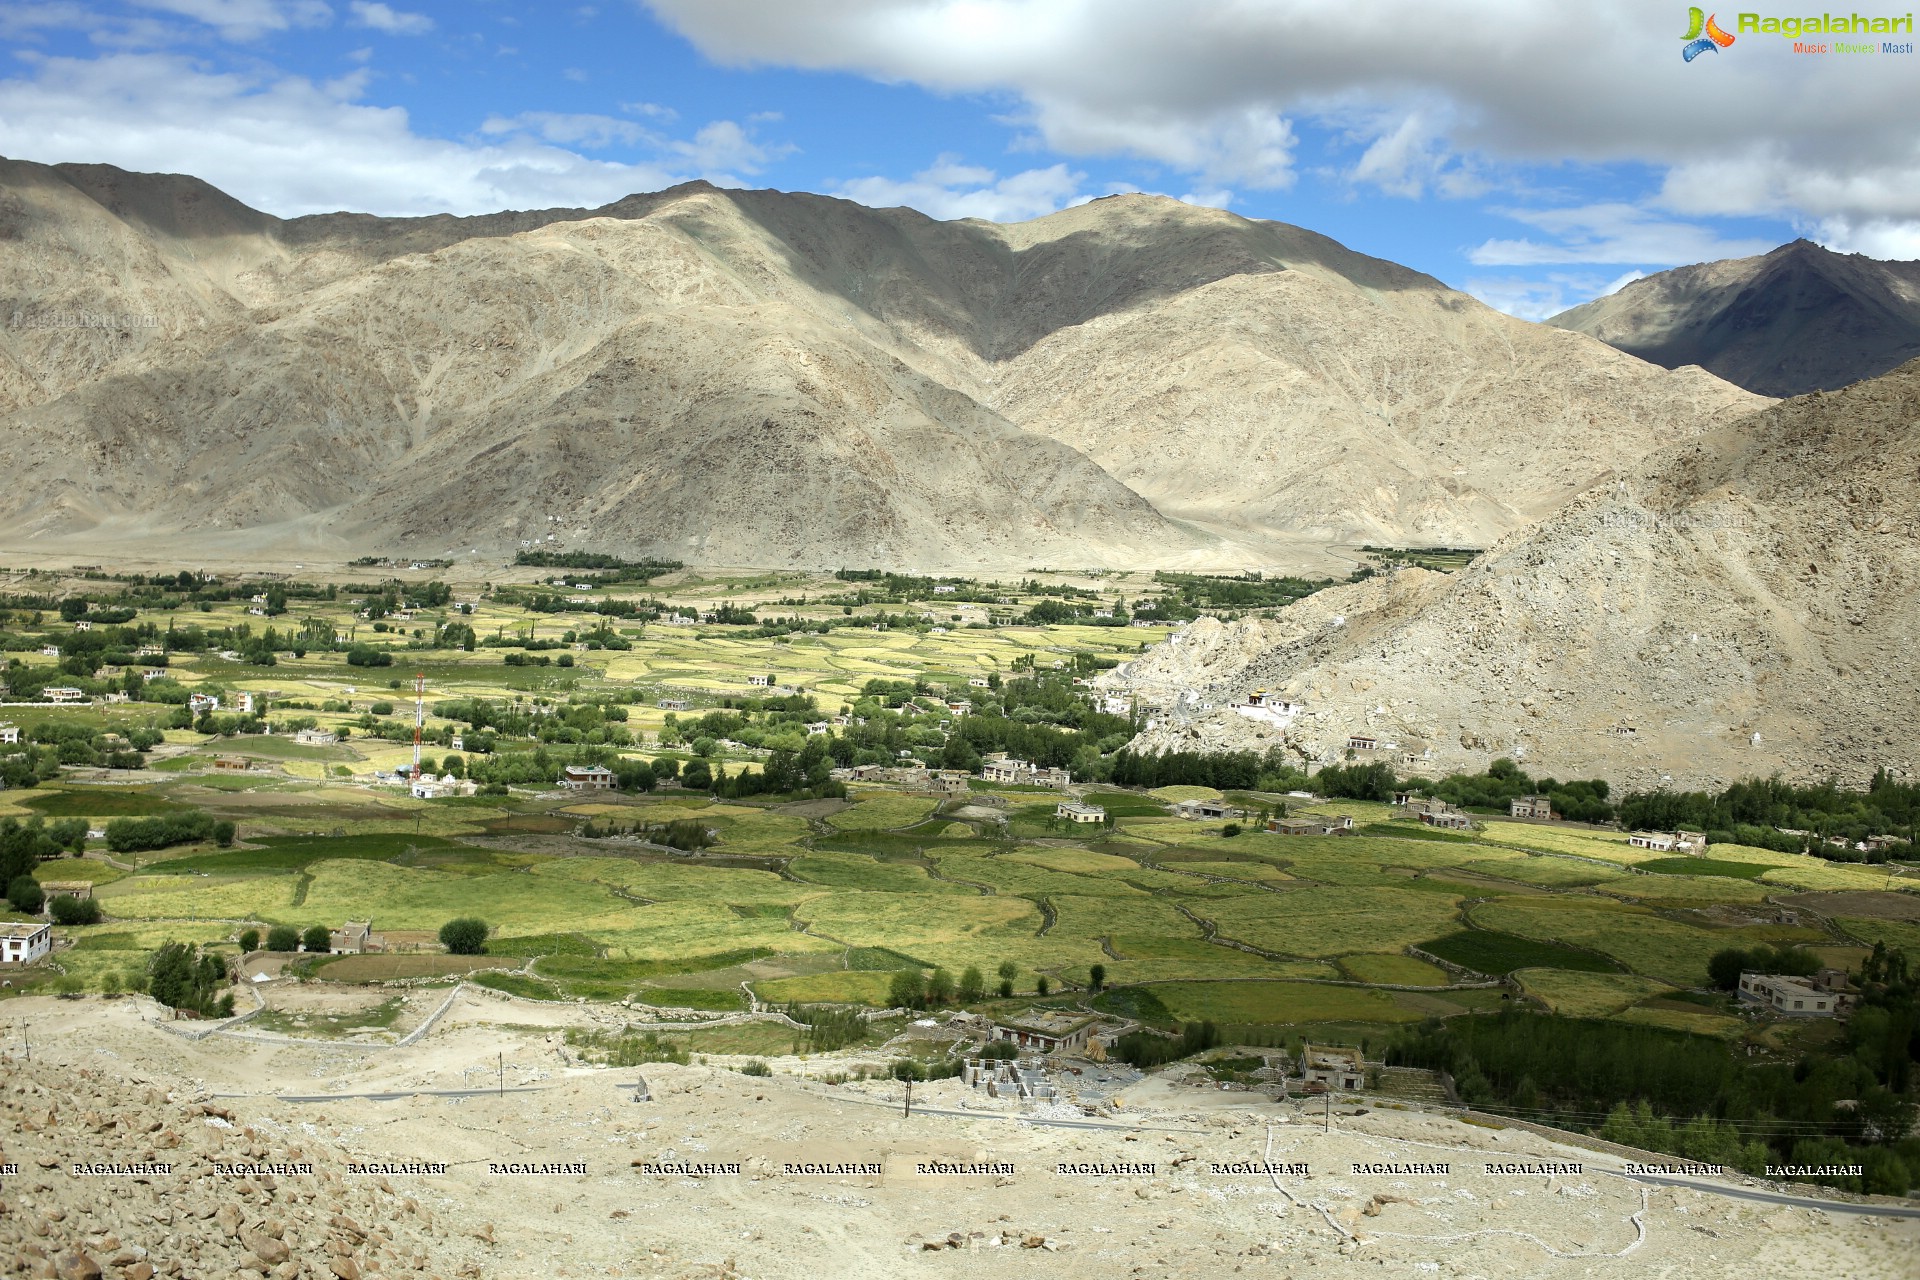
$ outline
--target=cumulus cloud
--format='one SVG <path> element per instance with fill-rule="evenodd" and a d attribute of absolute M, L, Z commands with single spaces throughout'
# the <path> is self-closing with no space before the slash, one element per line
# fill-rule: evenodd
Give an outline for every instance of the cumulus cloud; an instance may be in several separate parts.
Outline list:
<path fill-rule="evenodd" d="M 197 62 L 176 55 L 122 53 L 91 60 L 29 56 L 32 75 L 0 81 L 0 152 L 16 158 L 53 163 L 80 158 L 148 171 L 164 156 L 167 168 L 200 176 L 250 205 L 285 217 L 348 208 L 392 215 L 487 212 L 507 208 L 600 205 L 635 191 L 655 190 L 698 175 L 691 159 L 662 140 L 662 154 L 645 162 L 621 163 L 581 155 L 570 147 L 621 139 L 623 121 L 603 117 L 548 115 L 505 123 L 470 142 L 425 138 L 414 133 L 405 110 L 361 103 L 366 71 L 326 83 L 265 73 L 205 71 Z M 686 145 L 696 154 L 702 146 L 697 137 Z"/>
<path fill-rule="evenodd" d="M 1007 93 L 1021 103 L 1014 115 L 1041 144 L 1067 155 L 1124 154 L 1171 166 L 1216 186 L 1283 186 L 1292 174 L 1294 121 L 1309 119 L 1354 132 L 1350 180 L 1397 194 L 1473 194 L 1485 185 L 1483 166 L 1543 162 L 1646 163 L 1669 176 L 1663 200 L 1679 213 L 1882 219 L 1920 227 L 1920 145 L 1906 112 L 1889 108 L 1913 93 L 1910 58 L 1796 58 L 1786 41 L 1751 34 L 1716 56 L 1685 64 L 1674 11 L 1640 5 L 1554 6 L 1507 0 L 1255 0 L 1196 7 L 1187 0 L 783 0 L 641 0 L 650 9 L 720 61 L 848 71 L 946 93 Z"/>
<path fill-rule="evenodd" d="M 874 208 L 909 206 L 940 220 L 976 218 L 999 222 L 1020 221 L 1038 217 L 1087 200 L 1079 188 L 1086 175 L 1069 170 L 1064 164 L 1018 172 L 1002 178 L 995 170 L 966 164 L 954 155 L 942 155 L 930 166 L 906 181 L 871 176 L 840 184 L 832 193 Z"/>
<path fill-rule="evenodd" d="M 1466 282 L 1465 291 L 1491 306 L 1519 318 L 1537 321 L 1549 318 L 1574 306 L 1612 293 L 1644 275 L 1634 269 L 1610 280 L 1602 276 L 1582 273 L 1550 273 L 1543 278 L 1531 279 L 1512 277 L 1473 279 Z"/>
<path fill-rule="evenodd" d="M 1721 258 L 1752 256 L 1776 247 L 1770 239 L 1727 239 L 1709 227 L 1668 218 L 1636 204 L 1611 202 L 1564 208 L 1499 210 L 1504 215 L 1545 232 L 1549 238 L 1490 239 L 1468 252 L 1469 261 L 1478 266 L 1525 266 L 1568 263 L 1610 264 L 1641 263 L 1676 265 Z"/>
<path fill-rule="evenodd" d="M 370 28 L 391 35 L 422 35 L 434 30 L 434 19 L 424 14 L 398 11 L 386 4 L 364 0 L 351 0 L 352 25 Z"/>

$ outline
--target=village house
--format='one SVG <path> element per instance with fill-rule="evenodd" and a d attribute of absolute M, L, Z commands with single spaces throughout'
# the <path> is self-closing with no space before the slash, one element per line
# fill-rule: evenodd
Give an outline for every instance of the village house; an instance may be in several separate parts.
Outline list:
<path fill-rule="evenodd" d="M 1628 842 L 1630 846 L 1656 852 L 1672 852 L 1677 849 L 1679 841 L 1678 833 L 1646 832 L 1631 833 Z"/>
<path fill-rule="evenodd" d="M 657 706 L 661 709 L 671 711 L 687 711 L 690 706 L 689 700 L 677 698 L 665 698 L 658 701 Z"/>
<path fill-rule="evenodd" d="M 1044 1054 L 1084 1052 L 1098 1021 L 1097 1017 L 1065 1011 L 1030 1009 L 1017 1017 L 995 1021 L 989 1034 L 992 1041 L 1013 1043 L 1022 1049 Z"/>
<path fill-rule="evenodd" d="M 1223 799 L 1191 799 L 1175 803 L 1171 809 L 1174 816 L 1187 820 L 1200 820 L 1243 819 L 1250 815 L 1244 808 L 1227 804 Z"/>
<path fill-rule="evenodd" d="M 368 952 L 380 952 L 386 950 L 386 941 L 383 935 L 372 933 L 370 921 L 346 921 L 340 929 L 331 931 L 329 939 L 330 950 L 335 953 L 348 954 L 360 954 Z"/>
<path fill-rule="evenodd" d="M 1318 815 L 1296 815 L 1269 819 L 1265 828 L 1269 834 L 1300 836 L 1344 836 L 1353 834 L 1355 820 L 1349 815 L 1338 815 L 1330 817 Z"/>
<path fill-rule="evenodd" d="M 57 658 L 61 656 L 61 651 L 59 647 L 55 645 L 45 645 L 39 650 L 42 656 Z"/>
<path fill-rule="evenodd" d="M 1301 1072 L 1307 1092 L 1320 1092 L 1334 1090 L 1359 1090 L 1365 1086 L 1365 1064 L 1361 1050 L 1342 1047 L 1317 1047 L 1307 1043 L 1302 1049 L 1300 1062 Z"/>
<path fill-rule="evenodd" d="M 1351 734 L 1347 740 L 1346 749 L 1356 751 L 1369 751 L 1376 750 L 1379 744 L 1377 738 L 1364 734 Z"/>
<path fill-rule="evenodd" d="M 769 687 L 773 681 L 771 676 L 764 674 L 748 675 L 748 685 L 755 687 Z"/>
<path fill-rule="evenodd" d="M 200 693 L 194 693 L 189 695 L 187 704 L 190 712 L 196 716 L 218 710 L 220 705 L 219 695 Z"/>
<path fill-rule="evenodd" d="M 17 725 L 10 723 L 0 725 L 0 743 L 11 744 L 17 744 L 20 740 L 20 731 Z"/>
<path fill-rule="evenodd" d="M 31 964 L 50 955 L 52 934 L 50 925 L 37 922 L 0 922 L 0 963 L 15 964 Z"/>
<path fill-rule="evenodd" d="M 972 711 L 973 703 L 966 699 L 957 699 L 948 701 L 946 705 L 950 713 L 956 716 L 965 716 Z"/>
<path fill-rule="evenodd" d="M 1063 817 L 1077 824 L 1095 824 L 1104 822 L 1108 813 L 1103 806 L 1070 801 L 1064 801 L 1056 806 L 1056 817 Z"/>
<path fill-rule="evenodd" d="M 213 763 L 214 769 L 218 771 L 248 771 L 251 767 L 251 763 L 244 757 L 228 755 L 215 756 Z"/>
<path fill-rule="evenodd" d="M 932 787 L 937 793 L 948 796 L 966 794 L 970 788 L 969 776 L 963 772 L 943 771 L 932 779 Z"/>
<path fill-rule="evenodd" d="M 49 686 L 42 691 L 51 702 L 62 704 L 68 704 L 82 701 L 86 696 L 83 690 L 76 687 L 59 687 Z"/>
<path fill-rule="evenodd" d="M 242 714 L 250 715 L 255 713 L 257 708 L 256 695 L 248 691 L 239 691 L 232 695 L 234 710 Z"/>
<path fill-rule="evenodd" d="M 1513 798 L 1510 803 L 1510 816 L 1516 819 L 1539 820 L 1550 821 L 1554 819 L 1549 795 L 1527 795 Z"/>
<path fill-rule="evenodd" d="M 614 776 L 611 770 L 602 765 L 569 765 L 564 767 L 558 785 L 573 790 L 610 790 L 614 788 Z"/>
<path fill-rule="evenodd" d="M 161 668 L 147 668 L 142 673 L 142 680 L 147 681 L 161 680 L 168 677 L 168 670 Z"/>
<path fill-rule="evenodd" d="M 310 746 L 329 746 L 338 743 L 338 735 L 332 731 L 316 728 L 301 729 L 293 735 L 295 742 Z"/>
<path fill-rule="evenodd" d="M 1469 815 L 1439 801 L 1432 801 L 1428 807 L 1417 810 L 1418 820 L 1424 825 L 1443 830 L 1471 831 L 1475 825 Z"/>
<path fill-rule="evenodd" d="M 48 900 L 58 896 L 67 896 L 82 900 L 93 897 L 93 885 L 90 881 L 68 880 L 47 880 L 41 882 L 41 889 Z"/>
<path fill-rule="evenodd" d="M 980 688 L 990 688 L 990 682 L 988 678 L 984 676 L 971 676 L 968 680 L 969 687 Z"/>
<path fill-rule="evenodd" d="M 1742 972 L 1738 987 L 1738 997 L 1745 1003 L 1756 1004 L 1788 1017 L 1841 1017 L 1849 1010 L 1852 999 L 1837 987 L 1845 982 L 1842 973 L 1839 985 L 1830 980 Z"/>

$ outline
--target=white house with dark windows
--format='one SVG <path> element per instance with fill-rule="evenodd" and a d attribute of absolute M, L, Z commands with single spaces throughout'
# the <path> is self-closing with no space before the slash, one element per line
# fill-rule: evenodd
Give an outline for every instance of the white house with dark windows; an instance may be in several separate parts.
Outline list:
<path fill-rule="evenodd" d="M 29 964 L 44 958 L 51 952 L 51 925 L 37 922 L 0 922 L 0 963 Z"/>

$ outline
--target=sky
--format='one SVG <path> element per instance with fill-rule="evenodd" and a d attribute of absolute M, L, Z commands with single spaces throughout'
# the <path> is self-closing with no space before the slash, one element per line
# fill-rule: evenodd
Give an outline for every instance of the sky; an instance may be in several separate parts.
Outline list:
<path fill-rule="evenodd" d="M 876 206 L 908 205 L 936 218 L 1024 220 L 1109 193 L 1139 190 L 1307 226 L 1361 251 L 1410 265 L 1516 315 L 1539 319 L 1669 266 L 1763 252 L 1798 236 L 1879 258 L 1920 258 L 1920 61 L 1909 34 L 1800 38 L 1743 30 L 1736 11 L 1708 11 L 1733 41 L 1686 59 L 1689 7 L 1660 0 L 1348 0 L 668 0 L 381 2 L 374 0 L 5 0 L 0 18 L 0 155 L 192 174 L 283 218 L 342 209 L 397 215 L 594 205 L 684 181 L 820 192 Z"/>

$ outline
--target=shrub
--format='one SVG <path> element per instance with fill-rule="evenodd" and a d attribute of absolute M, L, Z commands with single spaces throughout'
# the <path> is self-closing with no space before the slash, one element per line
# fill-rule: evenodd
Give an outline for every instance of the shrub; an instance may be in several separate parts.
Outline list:
<path fill-rule="evenodd" d="M 331 935 L 326 926 L 317 924 L 308 928 L 302 935 L 302 944 L 307 951 L 315 953 L 325 953 L 330 952 Z"/>
<path fill-rule="evenodd" d="M 764 1077 L 771 1076 L 772 1072 L 768 1064 L 761 1060 L 755 1059 L 748 1062 L 739 1068 L 740 1073 L 749 1076 Z"/>
<path fill-rule="evenodd" d="M 260 934 L 258 930 L 252 929 L 246 929 L 239 936 L 238 943 L 242 953 L 249 953 L 258 949 L 260 941 Z"/>
<path fill-rule="evenodd" d="M 266 938 L 266 947 L 269 951 L 285 953 L 290 953 L 298 950 L 300 940 L 298 930 L 291 925 L 275 925 L 269 931 Z"/>
<path fill-rule="evenodd" d="M 480 955 L 486 952 L 485 943 L 490 928 L 485 922 L 475 918 L 458 918 L 445 923 L 439 931 L 439 940 L 451 954 L 466 955 Z"/>
<path fill-rule="evenodd" d="M 231 1015 L 231 995 L 226 995 L 217 1004 L 212 993 L 227 982 L 227 969 L 218 956 L 200 952 L 193 944 L 169 942 L 157 950 L 150 958 L 146 968 L 146 985 L 154 998 L 169 1007 L 203 1013 L 210 1013 L 223 1008 L 226 1015 Z"/>
<path fill-rule="evenodd" d="M 98 923 L 102 917 L 102 911 L 98 902 L 91 898 L 82 899 L 63 894 L 54 897 L 49 904 L 49 910 L 54 922 L 64 926 L 87 925 Z"/>
<path fill-rule="evenodd" d="M 1040 996 L 1044 997 L 1050 994 L 1050 980 L 1044 975 L 1037 977 L 1036 986 L 1036 993 Z"/>

